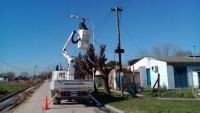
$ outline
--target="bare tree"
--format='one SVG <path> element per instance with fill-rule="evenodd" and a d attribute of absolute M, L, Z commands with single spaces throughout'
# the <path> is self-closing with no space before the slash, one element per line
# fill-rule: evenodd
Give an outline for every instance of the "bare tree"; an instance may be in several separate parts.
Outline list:
<path fill-rule="evenodd" d="M 179 49 L 180 48 L 171 44 L 166 44 L 160 45 L 162 44 L 158 44 L 152 47 L 152 55 L 155 56 L 174 56 L 175 54 Z"/>
<path fill-rule="evenodd" d="M 114 67 L 110 68 L 107 68 L 105 63 L 107 59 L 105 56 L 105 52 L 104 54 L 106 46 L 107 45 L 102 44 L 101 46 L 100 44 L 100 50 L 97 60 L 97 70 L 101 73 L 103 81 L 104 90 L 104 94 L 110 95 L 110 91 L 108 81 L 108 76 L 111 71 Z"/>
<path fill-rule="evenodd" d="M 9 79 L 13 79 L 15 77 L 15 73 L 13 72 L 7 72 L 7 78 Z"/>
<path fill-rule="evenodd" d="M 137 57 L 139 58 L 147 56 L 151 56 L 147 49 L 145 48 L 144 48 L 140 50 L 139 51 L 136 56 Z"/>
<path fill-rule="evenodd" d="M 28 72 L 21 72 L 20 76 L 24 77 L 22 76 L 28 76 L 29 75 Z"/>
<path fill-rule="evenodd" d="M 114 67 L 112 68 L 107 68 L 105 63 L 107 60 L 107 58 L 105 58 L 105 53 L 104 55 L 106 45 L 100 45 L 100 52 L 97 56 L 94 51 L 95 51 L 94 46 L 91 44 L 90 44 L 87 50 L 85 55 L 79 55 L 76 59 L 76 60 L 78 64 L 79 69 L 81 69 L 83 70 L 79 72 L 81 73 L 82 72 L 83 74 L 86 73 L 90 75 L 92 75 L 92 68 L 94 68 L 96 72 L 96 70 L 97 70 L 101 73 L 104 85 L 103 84 L 104 88 L 104 94 L 110 95 L 110 91 L 108 83 L 108 75 Z"/>
<path fill-rule="evenodd" d="M 46 75 L 49 74 L 45 71 L 43 71 L 43 73 L 42 71 L 38 77 L 42 79 L 43 80 L 47 79 L 48 76 Z"/>
<path fill-rule="evenodd" d="M 21 72 L 20 77 L 19 75 L 19 79 L 26 80 L 27 80 L 29 75 L 28 72 Z"/>
<path fill-rule="evenodd" d="M 184 50 L 180 49 L 175 53 L 175 56 L 191 56 L 192 54 L 192 52 L 188 50 Z"/>
<path fill-rule="evenodd" d="M 6 73 L 2 73 L 1 72 L 0 77 L 2 77 L 6 76 Z"/>
<path fill-rule="evenodd" d="M 56 70 L 56 66 L 58 65 L 48 65 L 46 68 L 47 72 L 51 72 Z"/>
<path fill-rule="evenodd" d="M 84 75 L 84 77 L 88 75 L 90 75 L 92 78 L 93 73 L 93 69 L 92 71 L 93 67 L 95 69 L 94 72 L 95 73 L 97 68 L 95 67 L 97 67 L 96 64 L 97 56 L 96 58 L 95 51 L 94 47 L 91 43 L 86 52 L 86 54 L 82 55 L 79 53 L 78 57 L 76 57 L 76 61 L 77 61 L 79 65 L 76 69 L 77 69 L 76 72 L 78 75 L 83 77 Z M 95 84 L 94 88 L 94 92 L 98 92 Z"/>

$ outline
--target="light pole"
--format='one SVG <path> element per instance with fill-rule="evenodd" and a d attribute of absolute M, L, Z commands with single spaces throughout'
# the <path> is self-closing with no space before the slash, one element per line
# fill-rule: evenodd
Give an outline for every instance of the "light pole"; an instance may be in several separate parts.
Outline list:
<path fill-rule="evenodd" d="M 95 69 L 94 67 L 92 68 L 93 74 L 93 92 L 95 88 L 94 89 L 95 85 L 94 79 L 95 71 L 94 73 Z"/>
<path fill-rule="evenodd" d="M 90 19 L 81 17 L 79 16 L 71 15 L 71 18 L 79 18 L 87 20 L 91 22 L 93 29 L 93 47 L 94 45 L 94 25 L 92 21 Z"/>

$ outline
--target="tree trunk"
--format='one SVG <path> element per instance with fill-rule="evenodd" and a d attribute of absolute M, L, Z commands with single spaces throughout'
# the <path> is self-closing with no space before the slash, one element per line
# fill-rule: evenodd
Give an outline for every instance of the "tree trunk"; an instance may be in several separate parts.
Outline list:
<path fill-rule="evenodd" d="M 104 93 L 105 94 L 110 95 L 110 91 L 108 83 L 108 76 L 102 76 L 103 81 Z"/>

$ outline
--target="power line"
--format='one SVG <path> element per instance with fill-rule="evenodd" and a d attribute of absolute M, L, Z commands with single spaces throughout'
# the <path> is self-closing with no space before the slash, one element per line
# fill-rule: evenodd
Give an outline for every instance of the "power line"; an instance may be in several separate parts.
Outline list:
<path fill-rule="evenodd" d="M 103 27 L 110 19 L 113 16 L 113 13 L 112 12 L 108 11 L 108 13 L 104 16 L 104 18 L 100 21 L 100 23 L 98 24 L 97 25 L 95 29 L 95 32 L 100 31 L 102 27 Z M 125 5 L 128 0 L 124 2 L 124 0 L 119 0 L 115 5 L 119 5 L 122 4 L 122 6 L 125 4 Z M 128 3 L 128 5 L 126 6 L 126 9 L 130 3 L 131 1 Z M 97 38 L 98 36 L 94 37 Z M 124 3 L 123 2 L 124 2 Z M 114 7 L 114 6 L 113 6 Z M 112 14 L 112 15 L 111 14 Z"/>
<path fill-rule="evenodd" d="M 137 45 L 132 39 L 126 30 L 121 23 L 120 21 L 120 23 L 121 25 L 124 30 L 128 36 L 134 44 L 138 49 L 140 51 L 141 51 L 139 47 Z"/>
<path fill-rule="evenodd" d="M 129 6 L 132 1 L 133 0 L 130 0 L 126 7 L 123 9 L 125 11 L 128 6 Z"/>
<path fill-rule="evenodd" d="M 35 68 L 36 67 L 34 67 L 30 69 L 22 69 L 15 66 L 9 64 L 1 60 L 0 61 L 1 62 L 7 65 L 20 70 L 31 70 Z"/>
<path fill-rule="evenodd" d="M 112 53 L 114 53 L 116 52 L 106 49 L 105 50 Z M 126 56 L 133 57 L 135 56 L 123 54 L 121 55 Z M 100 46 L 100 45 L 95 39 L 94 41 Z"/>

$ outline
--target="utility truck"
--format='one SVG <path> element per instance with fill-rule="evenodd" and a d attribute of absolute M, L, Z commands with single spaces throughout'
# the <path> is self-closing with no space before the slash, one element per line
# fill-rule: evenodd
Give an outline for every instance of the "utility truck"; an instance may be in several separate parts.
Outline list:
<path fill-rule="evenodd" d="M 94 85 L 93 79 L 75 79 L 75 65 L 77 65 L 73 56 L 71 56 L 67 53 L 67 49 L 69 45 L 71 42 L 75 44 L 78 43 L 78 48 L 81 49 L 85 50 L 88 48 L 90 36 L 90 31 L 88 30 L 79 29 L 78 32 L 74 31 L 73 30 L 62 50 L 62 54 L 66 59 L 68 61 L 68 65 L 66 68 L 66 69 L 59 71 L 53 71 L 52 74 L 52 78 L 50 83 L 51 95 L 53 99 L 53 104 L 60 104 L 61 102 L 61 100 L 67 100 L 69 101 L 74 100 L 79 102 L 83 102 L 89 99 L 89 90 L 93 89 L 93 85 Z M 78 34 L 78 40 L 74 41 L 74 35 L 77 34 Z"/>

